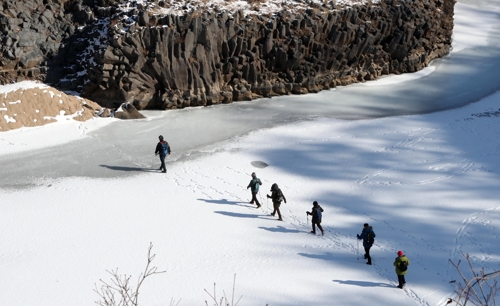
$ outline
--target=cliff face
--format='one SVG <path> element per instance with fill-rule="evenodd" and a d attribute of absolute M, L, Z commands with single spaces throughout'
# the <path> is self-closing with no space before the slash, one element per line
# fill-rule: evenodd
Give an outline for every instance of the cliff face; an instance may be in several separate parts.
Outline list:
<path fill-rule="evenodd" d="M 50 48 L 41 45 L 24 46 L 23 39 L 11 40 L 10 49 L 3 49 L 4 59 L 1 63 L 4 79 L 13 75 L 39 78 L 54 83 L 59 87 L 81 91 L 82 95 L 111 108 L 123 102 L 132 102 L 138 109 L 151 108 L 167 109 L 216 104 L 276 95 L 307 93 L 342 85 L 374 79 L 384 74 L 412 72 L 422 69 L 433 59 L 446 55 L 450 50 L 453 25 L 454 0 L 383 0 L 376 4 L 357 5 L 341 8 L 332 3 L 298 12 L 282 11 L 274 16 L 244 15 L 241 10 L 235 13 L 196 11 L 184 16 L 166 15 L 154 15 L 145 9 L 138 9 L 134 23 L 120 15 L 119 3 L 101 0 L 98 4 L 67 0 L 58 2 L 59 8 L 46 6 L 39 20 L 47 19 L 45 33 L 42 28 L 37 35 L 48 33 L 45 38 Z M 5 40 L 12 36 L 12 28 L 21 27 L 23 33 L 28 26 L 19 20 L 13 22 L 0 15 L 0 30 Z M 47 11 L 63 16 L 68 15 L 72 18 L 56 18 L 51 23 Z M 14 54 L 20 50 L 34 59 L 30 61 Z"/>

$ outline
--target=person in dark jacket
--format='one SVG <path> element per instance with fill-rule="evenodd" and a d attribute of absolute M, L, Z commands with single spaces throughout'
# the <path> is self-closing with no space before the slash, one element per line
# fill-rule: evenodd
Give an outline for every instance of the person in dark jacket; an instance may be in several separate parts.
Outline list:
<path fill-rule="evenodd" d="M 324 211 L 317 201 L 314 201 L 313 204 L 312 210 L 311 212 L 307 211 L 306 214 L 308 215 L 312 215 L 312 229 L 311 233 L 316 234 L 316 225 L 321 230 L 321 234 L 324 235 L 324 231 L 321 225 L 322 216 L 322 212 L 324 212 Z"/>
<path fill-rule="evenodd" d="M 372 226 L 371 225 L 370 227 L 368 223 L 365 223 L 361 235 L 357 235 L 357 239 L 361 240 L 362 238 L 363 242 L 363 246 L 365 251 L 364 258 L 367 259 L 367 264 L 370 265 L 372 264 L 370 253 L 370 249 L 374 243 L 370 243 L 369 238 L 370 235 L 373 234 L 373 238 L 377 237 L 376 236 L 373 230 Z"/>
<path fill-rule="evenodd" d="M 271 198 L 272 199 L 274 211 L 271 214 L 271 216 L 274 216 L 277 211 L 279 219 L 277 220 L 281 221 L 283 220 L 280 211 L 280 206 L 282 201 L 286 202 L 287 203 L 286 199 L 282 192 L 276 183 L 274 183 L 271 188 L 272 195 L 267 195 L 267 198 Z"/>
<path fill-rule="evenodd" d="M 246 189 L 251 188 L 252 198 L 252 199 L 249 204 L 253 204 L 255 202 L 257 206 L 258 209 L 259 207 L 260 209 L 261 205 L 256 197 L 259 190 L 259 186 L 263 184 L 262 183 L 260 179 L 256 176 L 255 172 L 251 173 L 252 179 Z"/>
<path fill-rule="evenodd" d="M 403 289 L 403 288 L 406 283 L 405 279 L 405 275 L 407 272 L 407 268 L 410 264 L 409 260 L 401 250 L 397 252 L 398 257 L 395 260 L 393 264 L 396 267 L 395 270 L 398 277 L 398 288 Z"/>
<path fill-rule="evenodd" d="M 166 173 L 165 159 L 166 155 L 170 155 L 171 151 L 170 147 L 167 141 L 166 142 L 161 134 L 159 137 L 159 141 L 156 147 L 155 151 L 155 155 L 159 155 L 161 163 L 161 165 L 159 169 L 160 170 L 164 173 Z"/>

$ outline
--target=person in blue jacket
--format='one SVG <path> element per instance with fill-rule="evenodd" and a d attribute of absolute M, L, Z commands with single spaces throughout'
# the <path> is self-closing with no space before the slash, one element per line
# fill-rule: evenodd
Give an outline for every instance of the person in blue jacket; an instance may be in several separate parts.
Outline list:
<path fill-rule="evenodd" d="M 367 223 L 365 223 L 361 235 L 357 234 L 357 239 L 361 240 L 362 238 L 363 242 L 363 246 L 365 251 L 364 258 L 367 259 L 367 264 L 372 266 L 372 262 L 370 254 L 370 249 L 373 245 L 374 241 L 374 239 L 376 236 L 373 230 L 372 226 L 371 226 Z"/>
<path fill-rule="evenodd" d="M 164 173 L 166 173 L 166 169 L 165 160 L 166 155 L 170 155 L 171 151 L 170 147 L 167 141 L 165 141 L 163 136 L 161 134 L 159 137 L 159 141 L 156 147 L 155 151 L 155 155 L 159 155 L 160 159 L 161 165 L 159 169 L 160 170 Z"/>
<path fill-rule="evenodd" d="M 259 207 L 260 209 L 261 205 L 256 197 L 259 190 L 259 186 L 263 184 L 262 183 L 260 179 L 256 176 L 255 172 L 254 171 L 251 175 L 252 179 L 246 189 L 251 188 L 252 198 L 252 199 L 249 204 L 253 204 L 255 202 L 257 206 L 258 209 Z"/>

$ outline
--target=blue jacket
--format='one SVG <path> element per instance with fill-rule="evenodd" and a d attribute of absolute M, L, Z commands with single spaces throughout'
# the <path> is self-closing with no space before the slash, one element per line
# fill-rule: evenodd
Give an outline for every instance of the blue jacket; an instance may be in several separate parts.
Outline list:
<path fill-rule="evenodd" d="M 155 154 L 161 154 L 159 155 L 163 156 L 165 155 L 163 150 L 162 147 L 162 143 L 165 143 L 167 145 L 168 149 L 168 154 L 170 155 L 171 150 L 169 145 L 167 141 L 164 140 L 159 142 L 158 143 L 155 150 Z"/>
<path fill-rule="evenodd" d="M 373 245 L 367 243 L 367 239 L 368 233 L 372 232 L 375 238 L 376 236 L 371 226 L 369 226 L 364 228 L 363 229 L 361 235 L 357 235 L 358 240 L 359 239 L 363 239 L 363 247 L 368 248 L 369 248 Z"/>

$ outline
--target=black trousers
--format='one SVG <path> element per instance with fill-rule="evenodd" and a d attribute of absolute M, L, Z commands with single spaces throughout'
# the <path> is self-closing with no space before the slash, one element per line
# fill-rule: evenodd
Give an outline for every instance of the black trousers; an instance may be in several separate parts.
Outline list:
<path fill-rule="evenodd" d="M 370 264 L 372 263 L 370 253 L 370 248 L 372 247 L 364 247 L 365 253 L 365 259 L 367 259 L 367 263 Z"/>
<path fill-rule="evenodd" d="M 281 216 L 280 208 L 281 202 L 273 202 L 273 206 L 274 210 L 272 214 L 270 215 L 274 216 L 277 212 L 278 214 L 279 220 L 282 220 L 282 214 Z"/>
<path fill-rule="evenodd" d="M 322 234 L 324 231 L 321 225 L 321 221 L 317 222 L 319 221 L 312 221 L 312 232 L 315 233 L 316 233 L 316 230 L 315 226 L 316 226 L 321 230 Z"/>
<path fill-rule="evenodd" d="M 405 280 L 405 276 L 403 275 L 398 275 L 398 282 L 400 287 L 404 285 L 405 284 L 406 284 Z"/>
<path fill-rule="evenodd" d="M 256 206 L 260 206 L 260 204 L 257 198 L 257 193 L 259 192 L 253 192 L 252 190 L 252 199 L 250 203 L 253 204 L 254 202 L 258 205 Z"/>

